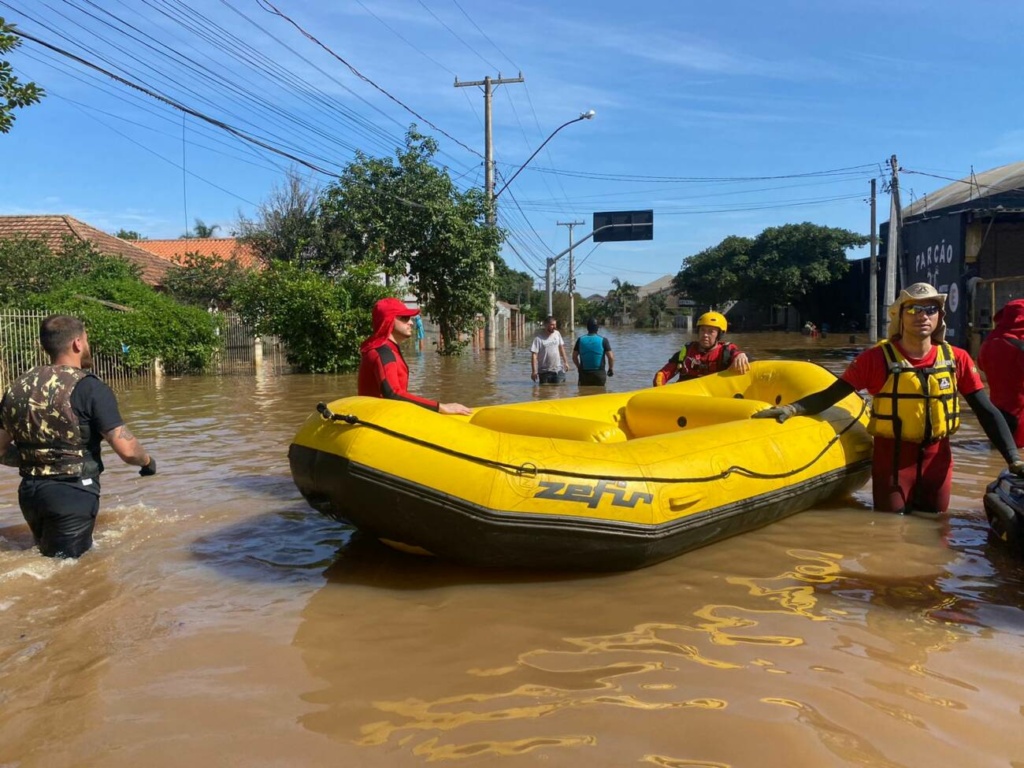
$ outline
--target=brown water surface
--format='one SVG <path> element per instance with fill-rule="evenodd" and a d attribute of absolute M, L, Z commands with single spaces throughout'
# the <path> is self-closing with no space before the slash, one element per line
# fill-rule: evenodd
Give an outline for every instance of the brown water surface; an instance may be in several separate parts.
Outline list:
<path fill-rule="evenodd" d="M 353 376 L 264 376 L 174 379 L 118 393 L 123 414 L 159 461 L 160 475 L 144 479 L 110 455 L 95 549 L 76 562 L 40 558 L 17 508 L 15 472 L 0 472 L 0 766 L 535 766 L 874 766 L 1024 766 L 1024 566 L 988 540 L 981 500 L 985 486 L 1004 465 L 971 418 L 956 438 L 953 510 L 936 521 L 871 512 L 869 491 L 641 571 L 597 576 L 472 570 L 388 550 L 309 510 L 291 483 L 286 458 L 287 443 L 318 401 L 355 392 Z M 519 346 L 446 361 L 431 353 L 409 354 L 414 391 L 472 405 L 577 395 L 576 384 L 538 389 L 529 380 L 529 351 Z M 641 388 L 685 338 L 681 332 L 609 331 L 618 360 L 611 391 Z M 838 372 L 867 341 L 766 334 L 733 337 L 756 358 L 811 358 Z"/>

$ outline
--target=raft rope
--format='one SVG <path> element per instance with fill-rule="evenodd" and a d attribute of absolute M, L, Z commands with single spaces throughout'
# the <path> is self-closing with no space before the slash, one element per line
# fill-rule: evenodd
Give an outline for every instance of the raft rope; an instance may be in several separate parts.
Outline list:
<path fill-rule="evenodd" d="M 353 426 L 360 425 L 401 440 L 451 456 L 486 466 L 509 471 L 520 476 L 550 475 L 562 477 L 621 482 L 644 482 L 666 484 L 700 483 L 727 478 L 733 473 L 756 479 L 781 479 L 795 475 L 807 469 L 821 459 L 842 436 L 858 422 L 867 409 L 867 403 L 861 397 L 861 410 L 847 425 L 828 441 L 822 450 L 804 465 L 782 473 L 763 473 L 734 465 L 717 474 L 703 477 L 612 476 L 557 469 L 544 469 L 532 464 L 513 465 L 465 453 L 401 433 L 375 423 L 364 420 L 353 414 L 334 414 L 324 402 L 318 403 L 317 410 L 323 419 L 330 421 L 342 421 Z"/>

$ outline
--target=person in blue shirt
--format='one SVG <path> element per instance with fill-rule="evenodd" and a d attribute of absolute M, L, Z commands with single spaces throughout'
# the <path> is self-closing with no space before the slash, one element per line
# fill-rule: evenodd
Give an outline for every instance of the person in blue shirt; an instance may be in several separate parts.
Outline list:
<path fill-rule="evenodd" d="M 423 342 L 425 334 L 422 320 L 419 314 L 416 314 L 413 319 L 414 323 L 414 334 L 416 342 L 416 347 L 418 351 L 423 351 Z"/>
<path fill-rule="evenodd" d="M 608 339 L 598 334 L 598 324 L 595 318 L 589 318 L 587 322 L 588 335 L 579 337 L 575 342 L 573 352 L 573 361 L 577 368 L 580 385 L 604 386 L 606 382 L 606 376 L 613 376 L 614 356 Z M 607 359 L 607 373 L 604 367 Z"/>

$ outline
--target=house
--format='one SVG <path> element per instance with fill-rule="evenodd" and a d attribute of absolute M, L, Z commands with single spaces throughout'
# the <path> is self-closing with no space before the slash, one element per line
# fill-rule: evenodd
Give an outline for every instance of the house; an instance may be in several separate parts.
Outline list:
<path fill-rule="evenodd" d="M 675 294 L 673 285 L 674 275 L 665 275 L 638 288 L 638 300 L 653 296 L 663 296 L 665 300 L 665 306 L 663 314 L 672 318 L 672 326 L 689 328 L 694 305 L 693 300 L 682 298 Z"/>
<path fill-rule="evenodd" d="M 49 248 L 56 251 L 62 247 L 64 237 L 69 236 L 78 241 L 90 244 L 99 252 L 105 255 L 121 257 L 140 268 L 142 281 L 157 288 L 162 287 L 169 264 L 131 242 L 115 237 L 67 215 L 0 215 L 0 240 L 23 237 L 44 241 Z"/>
<path fill-rule="evenodd" d="M 191 254 L 215 258 L 225 261 L 233 261 L 243 268 L 254 268 L 260 266 L 260 261 L 251 247 L 235 238 L 187 238 L 170 240 L 145 240 L 135 241 L 135 245 L 168 262 L 180 263 L 186 255 Z"/>

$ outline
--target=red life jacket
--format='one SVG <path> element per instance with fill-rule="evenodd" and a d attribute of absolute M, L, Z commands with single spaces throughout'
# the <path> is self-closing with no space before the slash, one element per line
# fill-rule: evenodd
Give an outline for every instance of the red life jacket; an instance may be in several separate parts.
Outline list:
<path fill-rule="evenodd" d="M 717 342 L 708 352 L 702 352 L 697 341 L 691 341 L 681 348 L 679 362 L 680 370 L 679 377 L 680 381 L 699 377 L 728 369 L 738 349 L 734 344 L 727 342 Z"/>

